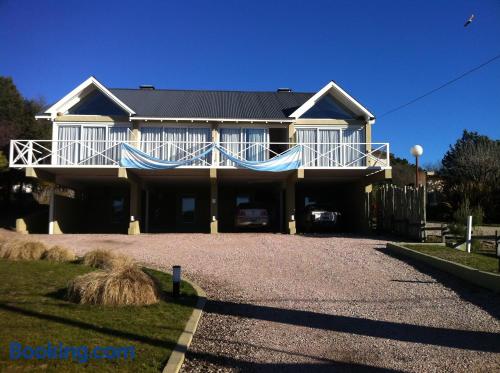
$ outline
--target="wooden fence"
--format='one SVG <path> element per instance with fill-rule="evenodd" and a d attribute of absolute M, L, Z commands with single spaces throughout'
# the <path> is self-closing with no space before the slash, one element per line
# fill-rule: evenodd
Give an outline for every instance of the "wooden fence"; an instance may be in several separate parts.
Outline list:
<path fill-rule="evenodd" d="M 380 233 L 388 233 L 397 235 L 412 240 L 423 241 L 425 238 L 426 207 L 425 188 L 422 186 L 417 188 L 411 187 L 399 187 L 394 185 L 386 184 L 375 187 L 374 191 L 367 195 L 367 204 L 366 210 L 371 227 Z"/>

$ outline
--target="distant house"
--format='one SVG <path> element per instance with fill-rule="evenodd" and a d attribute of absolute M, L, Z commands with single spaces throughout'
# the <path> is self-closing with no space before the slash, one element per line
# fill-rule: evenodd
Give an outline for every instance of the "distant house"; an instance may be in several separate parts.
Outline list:
<path fill-rule="evenodd" d="M 74 198 L 53 193 L 50 199 L 48 230 L 50 234 L 76 232 L 233 232 L 236 207 L 241 203 L 256 202 L 267 205 L 270 215 L 269 230 L 277 232 L 296 233 L 296 221 L 307 205 L 313 203 L 330 204 L 340 211 L 349 229 L 356 230 L 363 228 L 364 196 L 373 183 L 390 177 L 389 143 L 372 143 L 372 128 L 375 116 L 335 83 L 331 82 L 315 93 L 295 92 L 289 89 L 281 89 L 271 92 L 192 90 L 166 90 L 144 85 L 137 89 L 108 88 L 91 77 L 38 115 L 36 119 L 48 119 L 53 127 L 52 140 L 15 140 L 11 142 L 10 167 L 25 168 L 27 176 L 35 177 L 75 191 Z"/>

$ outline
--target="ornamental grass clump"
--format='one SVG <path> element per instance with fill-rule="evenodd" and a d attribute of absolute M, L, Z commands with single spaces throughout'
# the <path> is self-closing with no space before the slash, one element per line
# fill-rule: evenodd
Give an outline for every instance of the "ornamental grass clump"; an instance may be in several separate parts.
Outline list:
<path fill-rule="evenodd" d="M 4 259 L 11 260 L 37 260 L 41 259 L 42 255 L 47 251 L 47 247 L 44 243 L 37 241 L 23 241 L 14 240 L 10 241 L 5 241 L 0 244 L 0 257 Z"/>
<path fill-rule="evenodd" d="M 83 257 L 83 264 L 96 268 L 110 270 L 114 268 L 126 267 L 135 266 L 135 263 L 132 258 L 126 256 L 121 254 L 117 254 L 110 250 L 102 249 L 96 249 L 86 253 Z"/>
<path fill-rule="evenodd" d="M 88 273 L 77 277 L 71 281 L 68 287 L 68 300 L 81 304 L 87 304 L 113 306 L 136 305 L 138 306 L 154 304 L 159 302 L 158 291 L 155 283 L 152 278 L 136 266 L 125 266 L 106 271 L 100 270 Z"/>
<path fill-rule="evenodd" d="M 50 261 L 59 262 L 71 262 L 76 260 L 76 256 L 74 252 L 71 250 L 65 247 L 58 246 L 56 245 L 47 250 L 42 256 L 42 259 Z"/>

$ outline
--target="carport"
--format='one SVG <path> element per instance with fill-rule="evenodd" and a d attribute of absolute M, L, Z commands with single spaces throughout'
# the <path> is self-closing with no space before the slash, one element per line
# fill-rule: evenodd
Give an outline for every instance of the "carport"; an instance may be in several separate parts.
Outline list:
<path fill-rule="evenodd" d="M 239 228 L 235 226 L 235 219 L 237 208 L 240 203 L 260 203 L 268 209 L 269 219 L 269 227 L 253 228 L 252 231 L 279 232 L 283 232 L 285 215 L 284 206 L 285 183 L 288 173 L 259 173 L 254 171 L 244 170 L 218 170 L 218 206 L 219 232 L 231 232 L 248 231 L 248 229 Z"/>

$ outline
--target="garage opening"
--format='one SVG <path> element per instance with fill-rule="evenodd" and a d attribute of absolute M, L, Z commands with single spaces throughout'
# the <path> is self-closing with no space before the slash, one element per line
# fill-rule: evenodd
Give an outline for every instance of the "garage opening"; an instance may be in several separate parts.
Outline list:
<path fill-rule="evenodd" d="M 283 228 L 283 199 L 279 182 L 264 182 L 262 183 L 239 183 L 219 185 L 219 232 L 245 232 L 249 231 L 258 232 L 281 232 Z"/>
<path fill-rule="evenodd" d="M 317 232 L 354 232 L 358 230 L 360 219 L 359 202 L 356 198 L 363 198 L 358 192 L 357 184 L 345 182 L 327 183 L 323 182 L 321 183 L 298 183 L 296 190 L 296 202 L 297 230 L 302 233 Z"/>

